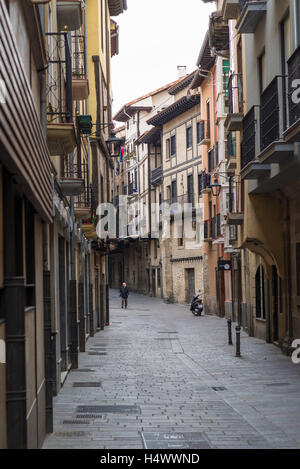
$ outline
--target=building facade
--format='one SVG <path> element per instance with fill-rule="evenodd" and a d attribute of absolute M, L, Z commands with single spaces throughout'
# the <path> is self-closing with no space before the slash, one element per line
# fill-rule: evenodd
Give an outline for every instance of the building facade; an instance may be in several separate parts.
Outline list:
<path fill-rule="evenodd" d="M 85 350 L 86 340 L 109 321 L 107 294 L 107 248 L 96 241 L 97 203 L 101 200 L 112 200 L 112 159 L 108 137 L 111 126 L 111 95 L 110 58 L 118 52 L 118 25 L 109 16 L 119 16 L 126 8 L 126 1 L 69 1 L 51 0 L 42 2 L 6 0 L 0 4 L 0 37 L 3 53 L 0 72 L 1 93 L 0 170 L 0 330 L 1 347 L 5 343 L 6 361 L 0 364 L 0 448 L 41 448 L 46 433 L 53 430 L 53 396 L 58 393 L 70 369 L 78 367 L 78 353 Z M 99 25 L 93 21 L 94 9 L 98 9 Z M 97 54 L 97 44 L 101 44 L 101 51 Z"/>

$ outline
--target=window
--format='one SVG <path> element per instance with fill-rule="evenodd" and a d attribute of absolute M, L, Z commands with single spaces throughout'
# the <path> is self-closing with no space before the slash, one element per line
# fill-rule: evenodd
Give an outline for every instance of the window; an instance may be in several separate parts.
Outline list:
<path fill-rule="evenodd" d="M 171 203 L 175 203 L 177 200 L 177 181 L 175 180 L 176 181 L 172 181 L 171 190 L 172 188 L 171 197 Z"/>
<path fill-rule="evenodd" d="M 176 135 L 172 135 L 174 136 L 171 136 L 170 143 L 170 152 L 171 156 L 177 155 L 176 154 Z"/>
<path fill-rule="evenodd" d="M 206 104 L 207 116 L 207 138 L 210 138 L 210 104 L 209 99 Z"/>
<path fill-rule="evenodd" d="M 201 132 L 201 122 L 198 122 L 197 125 L 197 144 L 201 144 L 199 143 L 203 140 Z"/>
<path fill-rule="evenodd" d="M 228 86 L 230 71 L 230 61 L 228 60 L 223 60 L 223 91 L 226 92 L 226 96 L 228 96 Z"/>
<path fill-rule="evenodd" d="M 211 149 L 208 153 L 208 171 L 211 172 L 212 172 L 215 166 L 214 157 L 214 149 Z"/>
<path fill-rule="evenodd" d="M 187 148 L 191 148 L 192 146 L 192 142 L 193 144 L 192 139 L 193 135 L 192 134 L 192 128 L 191 126 L 186 129 L 186 144 Z"/>
<path fill-rule="evenodd" d="M 261 95 L 266 86 L 266 69 L 265 52 L 263 52 L 258 59 L 259 77 L 259 91 Z"/>
<path fill-rule="evenodd" d="M 170 139 L 167 139 L 166 142 L 166 160 L 169 160 L 170 158 Z"/>

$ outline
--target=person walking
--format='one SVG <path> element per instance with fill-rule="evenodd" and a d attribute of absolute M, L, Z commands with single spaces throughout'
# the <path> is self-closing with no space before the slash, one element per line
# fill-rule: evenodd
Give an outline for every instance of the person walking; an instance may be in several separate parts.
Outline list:
<path fill-rule="evenodd" d="M 129 293 L 129 290 L 126 283 L 124 282 L 121 287 L 120 290 L 120 295 L 122 299 L 122 303 L 121 307 L 127 309 L 127 305 Z"/>

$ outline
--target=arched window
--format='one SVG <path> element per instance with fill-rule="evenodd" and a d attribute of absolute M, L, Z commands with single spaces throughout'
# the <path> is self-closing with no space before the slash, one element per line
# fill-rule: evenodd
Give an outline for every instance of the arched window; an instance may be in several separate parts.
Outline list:
<path fill-rule="evenodd" d="M 260 319 L 266 319 L 266 289 L 265 287 L 266 283 L 266 279 L 264 267 L 260 265 L 257 270 L 255 278 L 255 282 L 256 302 L 256 317 Z"/>

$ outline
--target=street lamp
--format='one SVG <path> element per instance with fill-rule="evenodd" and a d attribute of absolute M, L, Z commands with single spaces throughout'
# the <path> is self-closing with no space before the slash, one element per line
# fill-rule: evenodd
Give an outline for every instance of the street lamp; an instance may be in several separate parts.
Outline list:
<path fill-rule="evenodd" d="M 119 150 L 121 144 L 123 140 L 117 137 L 116 136 L 115 134 L 111 133 L 109 139 L 105 141 L 107 145 L 113 145 L 118 147 Z M 117 155 L 112 155 L 110 156 L 119 157 L 119 153 L 115 154 Z"/>
<path fill-rule="evenodd" d="M 215 177 L 214 182 L 211 184 L 211 188 L 213 196 L 218 197 L 220 196 L 221 188 L 222 188 L 221 184 L 219 184 L 217 177 Z"/>

